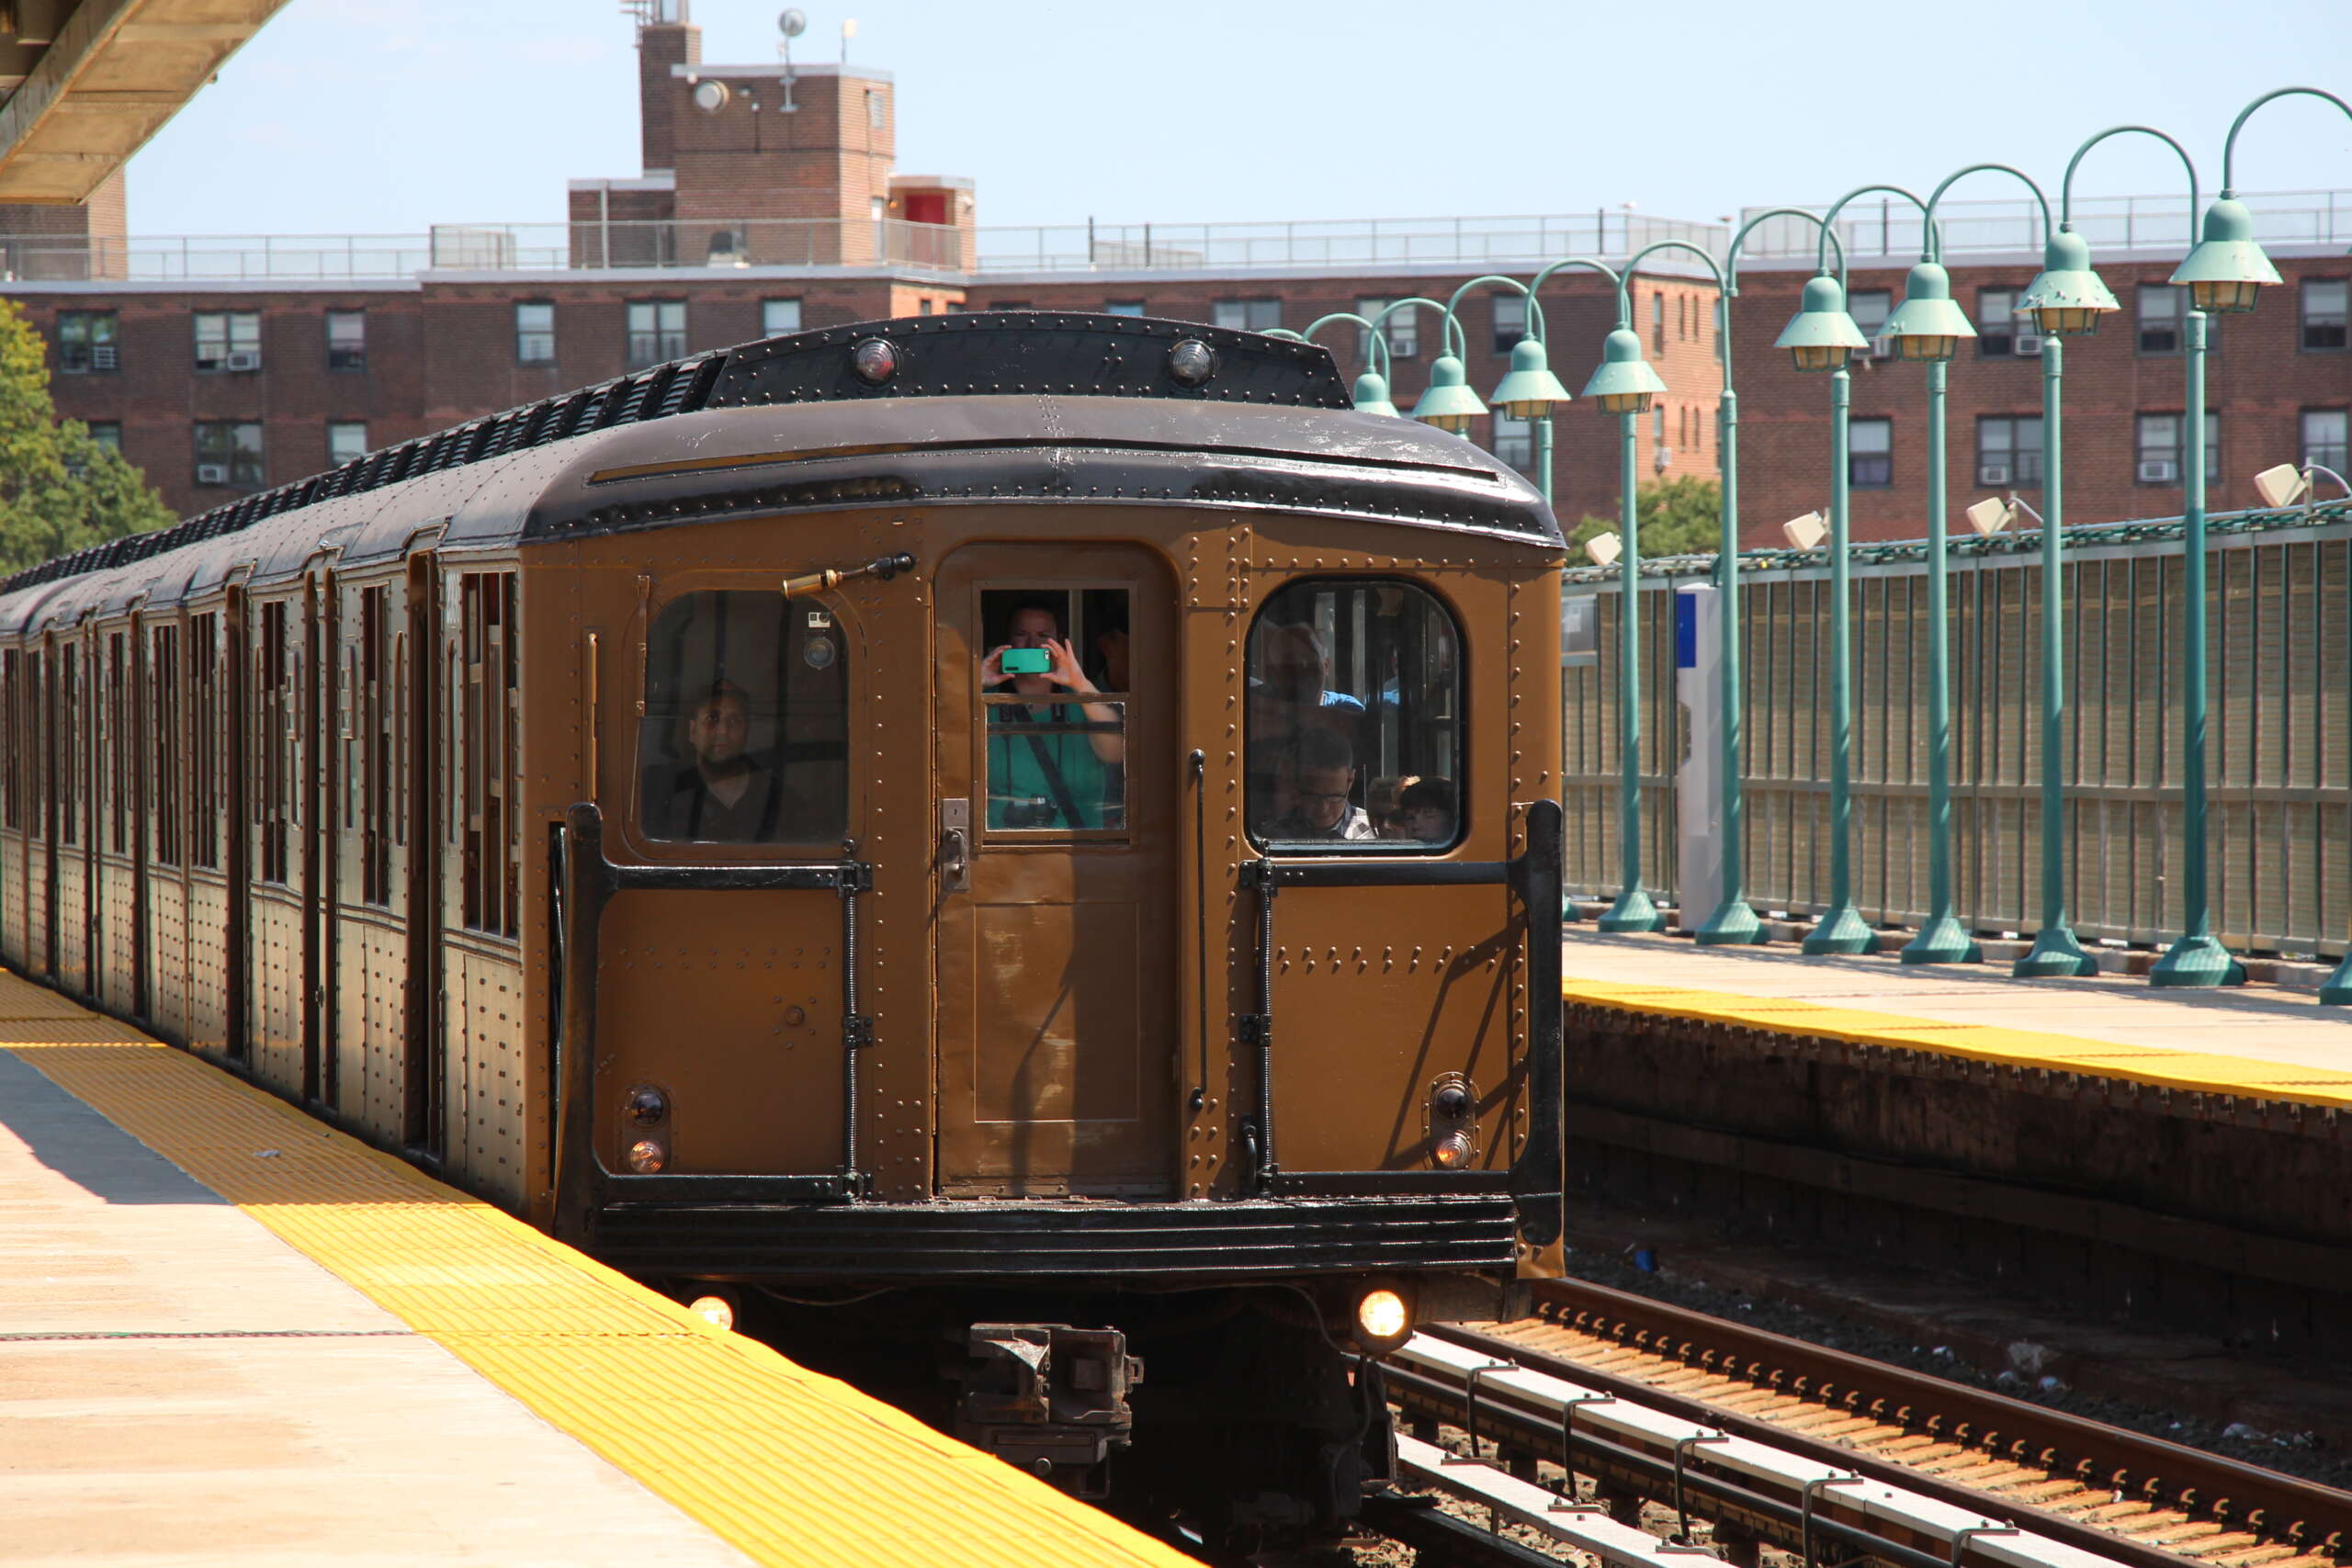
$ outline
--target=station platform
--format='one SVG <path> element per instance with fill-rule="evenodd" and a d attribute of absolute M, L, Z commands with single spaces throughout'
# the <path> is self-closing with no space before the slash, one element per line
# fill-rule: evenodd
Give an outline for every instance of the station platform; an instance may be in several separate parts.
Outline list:
<path fill-rule="evenodd" d="M 0 975 L 0 1557 L 15 1564 L 1001 1564 L 1182 1565 L 1183 1555 L 836 1381 L 815 1375 L 219 1070 L 12 976 Z"/>
<path fill-rule="evenodd" d="M 2306 993 L 2273 988 L 2160 989 L 2126 976 L 2019 980 L 2003 964 L 1909 966 L 1888 955 L 1809 957 L 1791 946 L 1701 947 L 1684 937 L 1605 934 L 1571 925 L 1564 930 L 1564 989 L 1570 1004 L 1743 1026 L 1760 1031 L 2143 1084 L 2165 1090 L 2352 1110 L 2352 1010 L 2320 1005 Z"/>

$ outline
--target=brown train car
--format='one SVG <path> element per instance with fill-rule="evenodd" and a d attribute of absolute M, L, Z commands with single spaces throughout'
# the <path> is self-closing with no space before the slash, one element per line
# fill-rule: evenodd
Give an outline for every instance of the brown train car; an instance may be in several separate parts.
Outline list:
<path fill-rule="evenodd" d="M 1558 527 L 1534 491 L 1467 442 L 1350 410 L 1329 355 L 1299 343 L 1135 318 L 1001 313 L 906 320 L 804 333 L 697 357 L 443 432 L 178 525 L 33 569 L 0 586 L 0 944 L 11 964 L 230 1067 L 628 1270 L 770 1324 L 808 1319 L 795 1347 L 943 1335 L 955 1384 L 935 1411 L 977 1442 L 1091 1491 L 1131 1433 L 1152 1506 L 1224 1506 L 1244 1529 L 1333 1522 L 1385 1465 L 1377 1376 L 1348 1371 L 1424 1321 L 1510 1314 L 1561 1252 Z"/>

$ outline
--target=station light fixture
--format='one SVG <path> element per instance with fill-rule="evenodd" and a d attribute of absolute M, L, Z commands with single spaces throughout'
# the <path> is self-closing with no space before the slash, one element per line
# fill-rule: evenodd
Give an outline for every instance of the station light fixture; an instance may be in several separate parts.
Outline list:
<path fill-rule="evenodd" d="M 2091 267 L 2089 248 L 2080 235 L 2062 228 L 2051 234 L 2045 246 L 2044 266 L 2017 302 L 2017 308 L 2031 313 L 2043 334 L 2063 337 L 2095 334 L 2102 317 L 2120 309 L 2110 290 Z"/>
<path fill-rule="evenodd" d="M 2208 313 L 2243 313 L 2255 310 L 2261 288 L 2281 283 L 2280 276 L 2255 238 L 2252 216 L 2243 203 L 2226 195 L 2211 205 L 2204 215 L 2199 241 L 2171 276 L 2170 283 L 2188 286 L 2194 308 Z"/>
<path fill-rule="evenodd" d="M 1956 355 L 1960 342 L 1978 335 L 1963 310 L 1951 299 L 1949 274 L 1941 265 L 1924 261 L 1909 270 L 1904 299 L 1881 329 L 1881 335 L 1892 341 L 1898 358 L 1922 362 L 1950 361 Z"/>
<path fill-rule="evenodd" d="M 1986 498 L 1965 508 L 1963 514 L 1971 526 L 1979 536 L 1988 537 L 2007 528 L 2015 519 L 2018 511 L 2011 502 L 2001 498 Z"/>
<path fill-rule="evenodd" d="M 1522 337 L 1511 351 L 1510 367 L 1489 398 L 1490 404 L 1521 420 L 1550 416 L 1555 408 L 1571 400 L 1570 393 L 1549 368 L 1544 344 L 1532 337 Z"/>
<path fill-rule="evenodd" d="M 1796 370 L 1806 372 L 1832 372 L 1847 365 L 1852 353 L 1869 349 L 1869 342 L 1846 309 L 1845 290 L 1838 279 L 1825 274 L 1809 279 L 1804 287 L 1799 313 L 1793 316 L 1774 344 L 1791 351 Z"/>
<path fill-rule="evenodd" d="M 1463 360 L 1449 353 L 1439 356 L 1431 365 L 1430 384 L 1414 409 L 1411 417 L 1456 435 L 1466 436 L 1474 421 L 1489 411 L 1467 385 Z"/>
<path fill-rule="evenodd" d="M 1781 533 L 1791 547 L 1802 550 L 1816 548 L 1828 533 L 1826 520 L 1822 513 L 1815 510 L 1782 524 Z"/>
<path fill-rule="evenodd" d="M 1620 415 L 1647 412 L 1657 395 L 1668 389 L 1663 380 L 1644 358 L 1638 333 L 1622 327 L 1611 332 L 1604 341 L 1602 360 L 1585 387 L 1584 397 L 1595 400 L 1603 413 Z"/>
<path fill-rule="evenodd" d="M 2256 473 L 2252 481 L 2267 507 L 2283 510 L 2301 503 L 2307 510 L 2317 503 L 2316 477 L 2324 474 L 2334 480 L 2352 498 L 2352 481 L 2324 466 L 2281 464 Z"/>
<path fill-rule="evenodd" d="M 1402 1295 L 1390 1288 L 1375 1288 L 1362 1294 L 1355 1307 L 1356 1338 L 1368 1351 L 1382 1355 L 1401 1346 L 1411 1336 L 1410 1314 Z"/>
<path fill-rule="evenodd" d="M 1596 565 L 1605 568 L 1615 564 L 1623 554 L 1623 542 L 1619 535 L 1612 533 L 1601 533 L 1586 541 L 1584 547 L 1589 558 Z"/>
<path fill-rule="evenodd" d="M 1401 418 L 1400 412 L 1392 400 L 1390 387 L 1386 378 L 1374 371 L 1367 370 L 1355 379 L 1351 396 L 1352 408 L 1359 412 Z"/>

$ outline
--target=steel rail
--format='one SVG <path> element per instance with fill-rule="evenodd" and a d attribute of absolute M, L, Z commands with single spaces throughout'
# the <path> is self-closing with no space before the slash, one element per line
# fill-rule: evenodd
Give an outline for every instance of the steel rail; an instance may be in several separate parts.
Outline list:
<path fill-rule="evenodd" d="M 1538 1308 L 1552 1323 L 1680 1363 L 1958 1444 L 2198 1518 L 2215 1521 L 2307 1552 L 2352 1558 L 2352 1493 L 1993 1393 L 1585 1281 L 1561 1280 L 1536 1287 Z M 1570 1366 L 1577 1380 L 1622 1382 L 1631 1396 L 1659 1406 L 1678 1397 L 1493 1337 L 1446 1328 L 1442 1336 L 1530 1364 Z M 1969 1488 L 1954 1488 L 1970 1495 L 1970 1506 L 2017 1507 L 2015 1503 Z M 1782 1447 L 1796 1436 L 1770 1423 L 1758 1422 Z M 1837 1447 L 1841 1461 L 1860 1468 L 1862 1455 Z M 1926 1492 L 1928 1479 L 1908 1471 L 1905 1484 Z M 2096 1529 L 2087 1537 L 2113 1543 L 2118 1538 Z M 1718 1422 L 1723 1413 L 1685 1401 Z M 2163 1560 L 2177 1565 L 2183 1554 L 2163 1553 Z"/>

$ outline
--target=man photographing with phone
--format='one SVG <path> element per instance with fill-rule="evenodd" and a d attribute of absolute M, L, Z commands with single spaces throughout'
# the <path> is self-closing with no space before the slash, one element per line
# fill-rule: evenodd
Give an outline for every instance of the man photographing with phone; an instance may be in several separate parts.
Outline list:
<path fill-rule="evenodd" d="M 1007 625 L 1008 643 L 989 652 L 980 668 L 983 690 L 1006 687 L 1029 702 L 988 704 L 988 826 L 992 829 L 1097 829 L 1122 825 L 1125 803 L 1109 785 L 1124 763 L 1123 719 L 1118 705 L 1102 702 L 1056 702 L 1058 694 L 1101 695 L 1062 636 L 1059 613 L 1048 604 L 1033 603 L 1014 608 Z"/>

